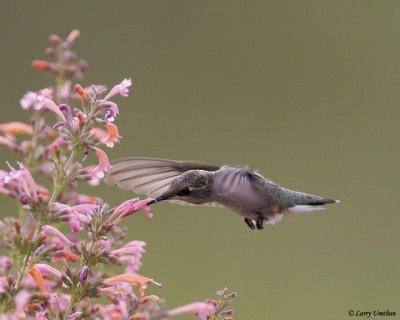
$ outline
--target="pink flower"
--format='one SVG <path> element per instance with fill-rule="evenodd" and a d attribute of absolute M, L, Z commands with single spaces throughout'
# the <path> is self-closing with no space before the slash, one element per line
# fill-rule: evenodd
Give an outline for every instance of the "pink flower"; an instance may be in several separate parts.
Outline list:
<path fill-rule="evenodd" d="M 4 293 L 8 291 L 9 287 L 9 283 L 7 277 L 3 276 L 1 277 L 0 278 L 0 293 Z"/>
<path fill-rule="evenodd" d="M 103 248 L 107 250 L 110 250 L 111 246 L 111 241 L 110 239 L 104 240 L 106 239 L 101 239 L 97 241 L 95 242 L 97 243 L 95 243 L 97 247 L 99 247 Z"/>
<path fill-rule="evenodd" d="M 138 274 L 120 274 L 120 275 L 109 278 L 104 280 L 103 282 L 104 284 L 108 284 L 116 282 L 120 282 L 133 283 L 137 284 L 140 286 L 139 293 L 142 297 L 144 295 L 144 291 L 143 290 L 147 288 L 147 283 L 153 283 L 159 287 L 163 286 L 161 284 L 156 282 L 152 279 L 142 276 Z"/>
<path fill-rule="evenodd" d="M 67 320 L 73 320 L 75 319 L 83 313 L 81 312 L 76 312 L 74 313 L 69 316 L 68 316 Z"/>
<path fill-rule="evenodd" d="M 93 167 L 92 173 L 98 177 L 99 178 L 103 178 L 105 172 L 108 173 L 111 168 L 108 158 L 105 152 L 102 150 L 96 147 L 95 148 L 96 152 L 99 159 L 99 165 L 94 168 Z"/>
<path fill-rule="evenodd" d="M 133 198 L 135 199 L 128 200 L 124 202 L 119 206 L 115 209 L 111 216 L 110 216 L 106 222 L 106 224 L 111 224 L 114 226 L 120 222 L 122 220 L 128 216 L 138 211 L 143 210 L 145 211 L 146 215 L 150 218 L 154 217 L 153 216 L 150 212 L 151 208 L 148 204 L 148 202 L 153 199 L 149 198 L 148 198 L 144 200 L 138 201 L 138 198 Z M 114 217 L 119 214 L 120 213 L 121 213 L 119 217 L 113 222 L 111 222 Z"/>
<path fill-rule="evenodd" d="M 97 207 L 97 205 L 89 204 L 85 204 L 77 205 L 72 207 L 61 203 L 54 203 L 54 207 L 57 211 L 62 212 L 66 211 L 66 215 L 62 216 L 68 218 L 67 224 L 71 227 L 73 233 L 82 230 L 81 223 L 90 223 L 91 219 L 90 215 L 93 213 L 93 209 Z"/>
<path fill-rule="evenodd" d="M 193 313 L 201 320 L 205 320 L 213 311 L 214 313 L 216 309 L 215 307 L 212 303 L 208 302 L 194 302 L 196 303 L 191 303 L 174 309 L 169 311 L 168 312 L 168 316 L 173 316 L 185 313 Z"/>
<path fill-rule="evenodd" d="M 94 127 L 90 129 L 90 135 L 93 135 L 96 139 L 100 141 L 105 138 L 107 137 L 108 133 L 104 130 L 100 128 Z"/>
<path fill-rule="evenodd" d="M 35 315 L 35 320 L 48 320 L 48 318 L 46 314 L 48 314 L 44 311 L 39 311 L 41 312 L 36 312 Z"/>
<path fill-rule="evenodd" d="M 41 233 L 45 235 L 48 234 L 49 234 L 53 235 L 61 240 L 65 243 L 69 245 L 70 246 L 74 244 L 63 234 L 60 231 L 53 227 L 49 225 L 44 225 L 42 228 L 42 229 Z"/>
<path fill-rule="evenodd" d="M 60 271 L 59 271 L 53 267 L 50 266 L 46 264 L 42 264 L 38 263 L 34 265 L 36 266 L 36 267 L 42 274 L 45 273 L 53 275 L 60 279 L 61 279 L 62 275 Z"/>
<path fill-rule="evenodd" d="M 97 171 L 94 171 L 95 168 L 97 168 L 97 166 L 93 165 L 87 167 L 83 169 L 85 179 L 89 185 L 94 186 L 100 185 L 99 184 L 101 180 L 101 177 L 98 176 Z"/>
<path fill-rule="evenodd" d="M 50 299 L 50 311 L 51 309 L 63 312 L 67 309 L 70 303 L 71 298 L 70 295 L 62 294 L 59 296 L 56 294 L 51 294 Z"/>
<path fill-rule="evenodd" d="M 20 193 L 24 192 L 25 193 L 35 201 L 39 200 L 38 199 L 37 194 L 37 189 L 36 184 L 31 175 L 29 171 L 24 167 L 23 163 L 19 162 L 20 170 L 16 170 L 12 167 L 9 175 L 15 182 L 16 180 L 17 188 L 19 189 Z M 6 178 L 4 181 L 6 182 Z"/>
<path fill-rule="evenodd" d="M 7 256 L 0 256 L 0 273 L 4 273 L 6 271 L 10 270 L 12 266 L 12 259 Z"/>
<path fill-rule="evenodd" d="M 20 104 L 22 108 L 26 110 L 33 106 L 36 102 L 37 98 L 37 93 L 30 91 L 29 91 L 25 93 L 25 95 L 20 100 Z"/>
<path fill-rule="evenodd" d="M 125 273 L 132 273 L 136 272 L 139 268 L 141 264 L 141 260 L 142 254 L 146 251 L 143 247 L 147 244 L 142 241 L 138 241 L 134 240 L 126 244 L 121 248 L 111 252 L 112 255 L 119 256 L 119 261 L 129 263 L 125 270 Z"/>
<path fill-rule="evenodd" d="M 102 100 L 99 104 L 103 106 L 103 105 L 108 106 L 108 108 L 106 112 L 105 119 L 107 121 L 111 121 L 112 123 L 115 119 L 115 116 L 119 114 L 119 111 L 117 106 L 114 102 L 108 101 L 104 101 Z"/>
<path fill-rule="evenodd" d="M 0 144 L 4 145 L 8 147 L 12 150 L 19 150 L 19 146 L 14 143 L 8 139 L 2 136 L 0 136 Z"/>
<path fill-rule="evenodd" d="M 113 87 L 103 100 L 108 100 L 112 97 L 118 94 L 119 94 L 124 97 L 127 97 L 129 92 L 129 87 L 130 87 L 132 83 L 131 79 L 124 79 L 121 83 Z"/>
<path fill-rule="evenodd" d="M 55 102 L 49 99 L 42 95 L 39 95 L 37 98 L 38 102 L 38 106 L 37 109 L 40 109 L 45 108 L 53 112 L 58 115 L 59 118 L 62 119 L 63 122 L 66 122 L 66 118 L 65 117 L 61 111 L 55 103 Z"/>
<path fill-rule="evenodd" d="M 19 317 L 23 318 L 25 317 L 25 313 L 24 311 L 28 304 L 31 300 L 32 296 L 29 292 L 25 290 L 21 290 L 14 298 L 15 308 L 15 312 L 13 313 Z"/>
<path fill-rule="evenodd" d="M 108 132 L 107 136 L 102 139 L 101 138 L 101 142 L 105 144 L 107 147 L 112 148 L 114 145 L 114 143 L 118 143 L 121 141 L 118 139 L 122 137 L 120 135 L 119 137 L 118 129 L 116 125 L 110 122 L 109 121 L 106 125 Z"/>
<path fill-rule="evenodd" d="M 108 292 L 117 295 L 119 299 L 128 300 L 133 300 L 135 297 L 132 286 L 130 283 L 122 282 L 116 282 L 111 284 L 111 286 L 99 288 L 100 293 L 101 292 Z"/>
<path fill-rule="evenodd" d="M 11 122 L 0 124 L 0 130 L 4 132 L 5 135 L 10 136 L 14 136 L 14 134 L 22 134 L 31 135 L 33 134 L 33 130 L 32 126 L 21 122 L 14 121 L 12 122 Z"/>
<path fill-rule="evenodd" d="M 48 88 L 44 88 L 44 89 L 38 91 L 38 93 L 29 91 L 26 92 L 22 99 L 20 99 L 20 103 L 22 108 L 26 110 L 26 109 L 30 109 L 32 107 L 36 109 L 38 109 L 38 102 L 37 98 L 39 94 L 49 99 L 52 99 L 53 93 L 52 89 Z"/>

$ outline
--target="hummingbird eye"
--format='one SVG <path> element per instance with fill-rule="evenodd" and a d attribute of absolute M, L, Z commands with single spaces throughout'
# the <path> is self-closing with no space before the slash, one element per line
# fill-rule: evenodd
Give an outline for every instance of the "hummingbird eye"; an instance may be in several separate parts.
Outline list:
<path fill-rule="evenodd" d="M 186 196 L 190 194 L 191 190 L 189 187 L 186 187 L 184 188 L 177 193 L 178 196 Z"/>

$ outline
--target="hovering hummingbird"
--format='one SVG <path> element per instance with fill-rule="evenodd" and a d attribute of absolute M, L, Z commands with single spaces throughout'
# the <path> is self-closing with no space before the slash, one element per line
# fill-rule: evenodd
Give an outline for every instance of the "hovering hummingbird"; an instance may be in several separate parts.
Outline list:
<path fill-rule="evenodd" d="M 203 164 L 195 162 L 150 158 L 123 158 L 113 162 L 111 170 L 104 180 L 109 184 L 116 184 L 123 190 L 132 190 L 138 194 L 145 194 L 153 198 L 148 204 L 150 204 L 164 200 L 168 200 L 182 204 L 192 204 L 218 206 L 225 206 L 243 217 L 246 224 L 252 229 L 263 229 L 263 223 L 274 224 L 286 216 L 303 212 L 324 209 L 323 205 L 340 201 L 285 189 L 265 178 L 257 172 L 246 167 L 218 166 Z"/>

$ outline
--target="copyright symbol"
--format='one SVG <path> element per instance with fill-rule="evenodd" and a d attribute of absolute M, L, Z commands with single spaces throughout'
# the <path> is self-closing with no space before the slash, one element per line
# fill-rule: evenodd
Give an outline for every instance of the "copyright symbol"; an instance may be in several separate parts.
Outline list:
<path fill-rule="evenodd" d="M 354 310 L 349 310 L 348 312 L 349 316 L 354 316 L 355 313 Z"/>

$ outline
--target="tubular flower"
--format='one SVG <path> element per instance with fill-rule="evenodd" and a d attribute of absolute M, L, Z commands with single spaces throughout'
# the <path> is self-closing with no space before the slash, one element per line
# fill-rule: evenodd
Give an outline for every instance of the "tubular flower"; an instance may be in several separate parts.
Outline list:
<path fill-rule="evenodd" d="M 105 101 L 100 104 L 108 106 L 108 108 L 105 115 L 105 120 L 108 121 L 112 122 L 115 120 L 115 116 L 119 114 L 119 111 L 117 105 L 113 102 L 109 101 Z"/>
<path fill-rule="evenodd" d="M 114 143 L 118 143 L 121 141 L 118 139 L 122 137 L 120 135 L 119 137 L 118 129 L 116 125 L 110 122 L 109 121 L 106 125 L 108 132 L 107 136 L 102 139 L 101 138 L 101 142 L 105 144 L 107 147 L 112 148 L 114 145 Z"/>
<path fill-rule="evenodd" d="M 152 198 L 148 198 L 144 200 L 138 201 L 137 202 L 138 198 L 133 198 L 135 199 L 128 200 L 123 203 L 119 206 L 117 207 L 109 218 L 106 223 L 110 223 L 114 226 L 117 224 L 122 220 L 128 216 L 138 211 L 143 210 L 145 211 L 146 215 L 150 218 L 154 217 L 153 216 L 150 212 L 151 209 L 148 203 L 151 199 Z M 117 219 L 115 219 L 115 221 L 111 223 L 111 221 L 118 213 L 121 213 Z"/>
<path fill-rule="evenodd" d="M 65 243 L 71 246 L 73 243 L 63 234 L 60 231 L 53 227 L 49 225 L 44 225 L 42 228 L 42 234 L 49 234 L 53 235 L 61 240 Z"/>
<path fill-rule="evenodd" d="M 99 178 L 103 178 L 105 173 L 109 172 L 109 171 L 111 168 L 108 158 L 105 152 L 102 150 L 96 147 L 95 146 L 96 153 L 99 159 L 99 165 L 94 168 L 93 167 L 92 173 L 96 175 Z"/>
<path fill-rule="evenodd" d="M 73 233 L 82 230 L 82 224 L 87 224 L 91 222 L 91 216 L 96 208 L 99 206 L 95 204 L 81 204 L 73 206 L 72 207 L 68 205 L 56 202 L 54 205 L 55 210 L 59 212 L 64 213 L 63 217 L 68 218 L 67 223 L 71 228 Z"/>
<path fill-rule="evenodd" d="M 147 244 L 142 241 L 138 241 L 134 240 L 126 244 L 121 248 L 111 252 L 112 255 L 119 256 L 119 261 L 123 262 L 127 262 L 128 264 L 125 270 L 126 273 L 132 273 L 136 272 L 139 268 L 141 264 L 141 260 L 142 254 L 146 251 L 143 247 Z"/>
<path fill-rule="evenodd" d="M 49 99 L 52 99 L 53 93 L 52 89 L 48 88 L 44 88 L 44 89 L 38 91 L 38 93 L 30 91 L 27 91 L 24 95 L 20 100 L 20 104 L 22 108 L 26 110 L 31 108 L 32 107 L 37 110 L 39 109 L 37 97 L 41 95 Z"/>
<path fill-rule="evenodd" d="M 0 124 L 0 130 L 6 135 L 22 134 L 31 135 L 33 134 L 33 130 L 32 126 L 29 125 L 21 122 L 15 122 L 10 122 L 2 124 Z"/>
<path fill-rule="evenodd" d="M 74 88 L 77 93 L 78 93 L 82 100 L 82 101 L 87 102 L 87 96 L 83 88 L 78 84 L 76 84 Z"/>
<path fill-rule="evenodd" d="M 16 187 L 19 191 L 20 194 L 24 193 L 29 196 L 29 197 L 35 201 L 39 200 L 38 199 L 37 194 L 37 189 L 36 184 L 32 177 L 30 173 L 24 166 L 22 163 L 19 163 L 20 169 L 16 171 L 12 166 L 9 174 L 9 178 L 16 182 Z M 8 184 L 11 184 L 9 179 L 7 177 L 3 180 Z"/>
<path fill-rule="evenodd" d="M 37 102 L 37 93 L 29 91 L 25 93 L 25 95 L 20 100 L 20 104 L 23 109 L 27 110 Z"/>
<path fill-rule="evenodd" d="M 169 316 L 173 316 L 185 313 L 193 313 L 201 320 L 205 320 L 210 314 L 216 310 L 215 306 L 210 302 L 194 302 L 196 303 L 191 303 L 174 309 L 169 311 L 168 314 Z"/>
<path fill-rule="evenodd" d="M 42 264 L 38 263 L 34 265 L 42 274 L 45 273 L 53 275 L 60 279 L 61 279 L 62 275 L 60 271 L 59 271 L 53 267 L 50 266 L 46 264 Z"/>
<path fill-rule="evenodd" d="M 146 296 L 140 299 L 139 302 L 141 304 L 147 303 L 147 302 L 151 300 L 153 301 L 157 301 L 155 302 L 159 301 L 159 297 L 156 295 L 150 295 Z"/>
<path fill-rule="evenodd" d="M 124 282 L 129 283 L 136 284 L 140 286 L 139 292 L 140 296 L 144 296 L 144 291 L 147 287 L 147 283 L 153 283 L 158 286 L 162 285 L 156 282 L 152 279 L 142 276 L 138 274 L 120 274 L 122 275 L 115 276 L 104 280 L 103 283 L 108 284 L 116 282 Z"/>
<path fill-rule="evenodd" d="M 18 150 L 20 149 L 19 146 L 8 139 L 2 136 L 0 136 L 0 144 L 4 145 L 8 147 L 12 150 Z"/>
<path fill-rule="evenodd" d="M 67 120 L 61 111 L 55 103 L 55 102 L 49 99 L 42 95 L 39 95 L 37 98 L 38 102 L 38 106 L 37 109 L 40 109 L 45 108 L 53 112 L 64 122 Z"/>
<path fill-rule="evenodd" d="M 29 272 L 29 275 L 34 279 L 40 288 L 42 292 L 46 292 L 46 291 L 43 278 L 41 273 L 39 269 L 38 269 L 34 264 Z"/>
<path fill-rule="evenodd" d="M 104 101 L 108 100 L 112 97 L 118 94 L 119 94 L 124 97 L 127 97 L 129 92 L 129 88 L 132 84 L 132 83 L 131 79 L 124 79 L 121 83 L 113 87 L 104 99 Z"/>

